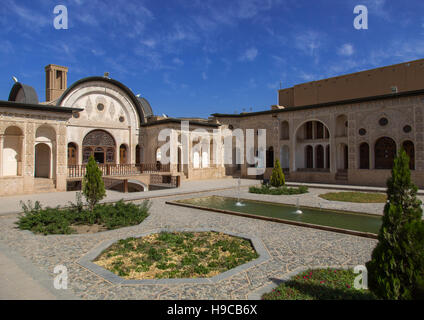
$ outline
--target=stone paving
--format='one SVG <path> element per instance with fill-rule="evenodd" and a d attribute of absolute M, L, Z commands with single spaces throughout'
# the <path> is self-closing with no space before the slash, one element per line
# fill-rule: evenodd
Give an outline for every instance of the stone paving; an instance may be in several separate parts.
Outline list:
<path fill-rule="evenodd" d="M 231 177 L 228 177 L 223 179 L 215 179 L 207 180 L 183 181 L 181 187 L 174 189 L 167 189 L 144 192 L 125 193 L 109 190 L 106 191 L 106 197 L 101 201 L 102 203 L 115 202 L 123 199 L 127 201 L 136 200 L 146 198 L 170 196 L 171 195 L 192 193 L 237 187 L 238 180 Z M 43 193 L 24 195 L 0 197 L 0 215 L 6 215 L 12 213 L 19 213 L 23 211 L 19 201 L 22 201 L 25 203 L 39 201 L 43 207 L 49 206 L 52 207 L 59 205 L 63 207 L 68 205 L 69 202 L 75 202 L 76 194 L 78 192 L 55 192 L 53 193 Z M 257 185 L 260 181 L 251 179 L 241 179 L 241 186 L 246 186 Z"/>
<path fill-rule="evenodd" d="M 51 276 L 52 287 L 54 275 L 53 270 L 55 266 L 62 264 L 68 268 L 69 276 L 68 292 L 77 298 L 88 299 L 246 299 L 250 295 L 295 270 L 306 267 L 329 266 L 351 267 L 364 263 L 369 260 L 372 250 L 376 244 L 376 240 L 265 221 L 246 218 L 199 210 L 168 205 L 164 201 L 208 195 L 236 196 L 236 191 L 232 189 L 198 194 L 188 194 L 152 199 L 151 215 L 140 225 L 96 234 L 74 235 L 53 235 L 49 236 L 35 235 L 30 232 L 16 229 L 14 223 L 18 216 L 14 214 L 0 216 L 0 244 L 27 259 L 37 268 Z M 194 229 L 205 228 L 218 228 L 228 232 L 246 234 L 259 238 L 269 252 L 271 259 L 216 283 L 208 284 L 179 284 L 133 285 L 113 284 L 84 268 L 77 263 L 82 256 L 105 241 L 119 237 L 128 237 L 160 228 L 190 228 Z M 309 194 L 298 196 L 267 196 L 250 194 L 245 187 L 240 197 L 295 204 L 298 197 L 301 205 L 321 207 L 380 214 L 385 204 L 359 204 L 331 202 L 318 198 L 319 194 L 329 190 L 311 189 Z"/>

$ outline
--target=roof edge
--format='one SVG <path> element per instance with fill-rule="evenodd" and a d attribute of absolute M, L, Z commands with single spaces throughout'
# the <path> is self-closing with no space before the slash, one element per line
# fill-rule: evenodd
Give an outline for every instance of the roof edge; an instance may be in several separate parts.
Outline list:
<path fill-rule="evenodd" d="M 134 104 L 137 112 L 139 116 L 140 125 L 144 124 L 146 115 L 144 114 L 143 109 L 138 98 L 134 94 L 129 88 L 119 81 L 101 76 L 93 76 L 89 77 L 83 78 L 75 82 L 67 88 L 58 100 L 56 106 L 61 108 L 61 105 L 66 96 L 76 87 L 81 84 L 86 82 L 97 81 L 102 81 L 113 84 L 123 90 L 127 94 Z"/>
<path fill-rule="evenodd" d="M 75 108 L 52 106 L 48 105 L 34 104 L 30 104 L 11 101 L 0 100 L 0 108 L 10 107 L 13 108 L 29 109 L 34 110 L 44 111 L 57 112 L 70 113 L 83 111 L 84 109 L 79 108 Z"/>
<path fill-rule="evenodd" d="M 211 116 L 218 117 L 226 117 L 239 118 L 259 115 L 268 114 L 272 114 L 288 112 L 319 108 L 335 106 L 340 105 L 352 104 L 364 102 L 378 100 L 384 100 L 394 98 L 398 98 L 417 95 L 424 94 L 424 89 L 419 89 L 421 90 L 407 91 L 399 93 L 392 93 L 384 95 L 375 96 L 360 98 L 344 100 L 330 102 L 311 105 L 300 106 L 296 107 L 287 107 L 283 109 L 269 110 L 262 111 L 249 113 L 239 114 L 229 114 L 215 113 Z"/>

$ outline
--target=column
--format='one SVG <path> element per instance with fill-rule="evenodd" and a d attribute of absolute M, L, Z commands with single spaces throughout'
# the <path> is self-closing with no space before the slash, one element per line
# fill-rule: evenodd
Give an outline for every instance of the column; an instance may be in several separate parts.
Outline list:
<path fill-rule="evenodd" d="M 4 139 L 4 135 L 0 135 L 0 176 L 3 176 L 3 153 Z"/>
<path fill-rule="evenodd" d="M 25 144 L 24 135 L 23 135 L 19 137 L 20 156 L 20 167 L 18 167 L 18 174 L 19 176 L 23 176 L 25 171 L 24 164 L 25 166 L 25 155 L 26 153 L 25 148 Z"/>

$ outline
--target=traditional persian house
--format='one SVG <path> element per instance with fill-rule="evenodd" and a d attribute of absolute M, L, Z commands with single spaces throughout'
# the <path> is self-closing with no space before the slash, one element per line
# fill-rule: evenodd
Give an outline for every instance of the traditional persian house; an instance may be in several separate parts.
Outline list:
<path fill-rule="evenodd" d="M 46 66 L 46 101 L 40 103 L 36 92 L 32 87 L 19 82 L 13 84 L 8 101 L 0 101 L 0 195 L 73 190 L 79 188 L 88 158 L 93 156 L 101 168 L 108 188 L 147 190 L 172 183 L 176 185 L 187 179 L 206 179 L 233 176 L 248 177 L 248 168 L 256 164 L 236 163 L 241 153 L 252 152 L 256 155 L 266 155 L 266 171 L 263 177 L 268 178 L 275 159 L 279 158 L 289 181 L 384 186 L 397 151 L 402 146 L 409 155 L 414 183 L 424 188 L 424 60 L 410 62 L 298 85 L 279 91 L 278 104 L 267 111 L 236 114 L 214 114 L 208 119 L 185 119 L 154 115 L 152 107 L 146 99 L 134 94 L 127 86 L 109 76 L 84 78 L 67 87 L 67 68 L 55 65 Z M 247 129 L 266 129 L 266 150 L 254 146 L 254 150 L 237 150 L 234 138 L 230 150 L 223 143 L 239 128 L 247 138 Z M 176 161 L 168 165 L 161 165 L 161 145 L 172 140 Z M 165 128 L 172 133 L 163 141 L 157 138 Z M 223 164 L 226 151 L 231 153 L 231 162 Z M 212 139 L 205 142 L 200 131 L 210 135 Z M 183 149 L 186 145 L 188 150 L 186 160 Z M 188 122 L 189 128 L 185 129 L 181 124 Z"/>
<path fill-rule="evenodd" d="M 410 165 L 413 180 L 420 188 L 424 187 L 424 59 L 302 84 L 278 91 L 279 104 L 267 111 L 237 114 L 213 114 L 223 126 L 242 128 L 267 128 L 267 150 L 255 150 L 256 154 L 263 152 L 267 155 L 267 171 L 265 175 L 269 175 L 274 159 L 278 157 L 290 181 L 377 186 L 385 186 L 391 171 L 394 158 L 398 150 L 403 147 L 410 158 Z M 242 176 L 246 175 L 248 165 L 233 167 L 233 170 L 239 170 Z"/>
<path fill-rule="evenodd" d="M 178 164 L 162 166 L 158 161 L 160 157 L 160 144 L 158 136 L 161 129 L 171 129 L 176 140 L 181 140 L 181 134 L 175 133 L 181 129 L 181 119 L 155 116 L 149 102 L 144 98 L 136 95 L 123 84 L 106 76 L 84 78 L 67 87 L 67 68 L 55 65 L 49 65 L 45 68 L 46 74 L 46 102 L 40 103 L 36 91 L 30 86 L 16 82 L 11 90 L 8 101 L 0 101 L 0 195 L 31 193 L 46 191 L 63 191 L 78 188 L 85 172 L 85 165 L 91 155 L 95 158 L 103 172 L 103 176 L 108 178 L 108 184 L 122 184 L 124 180 L 130 181 L 137 190 L 148 190 L 150 185 L 166 184 L 178 177 L 185 179 L 223 177 L 224 167 L 203 162 L 203 165 L 189 163 L 184 166 L 181 162 L 181 152 L 178 150 Z M 212 133 L 220 125 L 206 120 L 192 120 L 188 119 L 191 131 L 201 128 Z M 181 142 L 176 141 L 176 146 L 181 150 Z M 194 144 L 197 139 L 191 138 Z"/>

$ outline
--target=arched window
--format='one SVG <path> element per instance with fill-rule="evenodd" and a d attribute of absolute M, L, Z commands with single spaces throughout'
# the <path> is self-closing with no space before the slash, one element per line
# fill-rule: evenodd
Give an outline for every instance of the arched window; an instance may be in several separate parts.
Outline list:
<path fill-rule="evenodd" d="M 305 137 L 308 141 L 309 140 L 313 139 L 313 123 L 314 122 L 311 121 L 307 122 L 304 128 L 305 128 Z"/>
<path fill-rule="evenodd" d="M 126 145 L 124 144 L 123 143 L 120 147 L 120 164 L 127 164 L 128 160 L 128 150 Z"/>
<path fill-rule="evenodd" d="M 360 146 L 360 169 L 370 169 L 369 154 L 369 147 L 368 143 L 362 143 Z"/>
<path fill-rule="evenodd" d="M 193 154 L 193 168 L 200 168 L 200 155 L 198 151 L 195 151 Z"/>
<path fill-rule="evenodd" d="M 330 158 L 330 145 L 327 145 L 326 148 L 326 169 L 330 169 L 330 163 L 331 165 Z"/>
<path fill-rule="evenodd" d="M 209 155 L 207 150 L 202 150 L 202 155 L 201 164 L 202 168 L 208 168 L 209 166 Z"/>
<path fill-rule="evenodd" d="M 306 168 L 310 169 L 313 168 L 313 147 L 311 146 L 306 146 L 305 151 L 305 158 Z"/>
<path fill-rule="evenodd" d="M 136 164 L 140 164 L 141 162 L 141 150 L 139 144 L 138 146 L 137 144 L 135 153 L 136 155 Z"/>
<path fill-rule="evenodd" d="M 74 143 L 69 143 L 68 146 L 68 165 L 77 165 L 78 161 L 77 149 L 77 145 Z"/>
<path fill-rule="evenodd" d="M 322 145 L 318 145 L 316 148 L 316 168 L 321 169 L 325 168 L 324 167 L 324 149 Z"/>
<path fill-rule="evenodd" d="M 281 121 L 281 134 L 280 136 L 281 140 L 289 140 L 289 123 L 287 121 L 283 121 L 282 123 Z"/>
<path fill-rule="evenodd" d="M 324 139 L 324 125 L 320 122 L 316 122 L 316 139 Z"/>
<path fill-rule="evenodd" d="M 266 167 L 269 168 L 273 168 L 274 166 L 274 151 L 272 146 L 268 148 L 266 155 Z"/>
<path fill-rule="evenodd" d="M 52 178 L 51 173 L 51 151 L 50 146 L 44 143 L 38 143 L 35 147 L 35 171 L 34 176 L 37 178 Z"/>
<path fill-rule="evenodd" d="M 348 123 L 347 116 L 343 115 L 341 115 L 337 117 L 336 122 L 336 137 L 346 137 L 347 135 L 348 127 Z"/>
<path fill-rule="evenodd" d="M 18 127 L 13 126 L 6 129 L 4 135 L 3 149 L 1 150 L 2 154 L 3 163 L 0 163 L 2 166 L 4 176 L 17 176 L 21 175 L 22 170 L 22 142 L 21 137 L 23 137 L 23 131 Z"/>
<path fill-rule="evenodd" d="M 98 163 L 104 164 L 105 162 L 110 163 L 115 162 L 115 141 L 111 134 L 105 131 L 101 130 L 93 130 L 86 135 L 83 140 L 83 163 L 87 163 L 90 155 L 93 155 L 95 159 Z M 107 155 L 111 150 L 112 154 Z"/>
<path fill-rule="evenodd" d="M 406 141 L 404 142 L 403 143 L 403 147 L 406 153 L 410 159 L 410 168 L 411 170 L 415 170 L 415 152 L 414 143 L 411 141 Z"/>
<path fill-rule="evenodd" d="M 375 145 L 375 169 L 392 169 L 394 159 L 396 155 L 396 144 L 394 140 L 388 137 L 385 137 L 378 139 Z"/>
<path fill-rule="evenodd" d="M 289 148 L 287 145 L 280 147 L 280 157 L 281 167 L 284 169 L 289 169 L 290 165 L 290 153 Z"/>
<path fill-rule="evenodd" d="M 337 169 L 340 170 L 347 170 L 349 165 L 348 156 L 348 147 L 347 145 L 342 143 L 337 147 Z"/>

